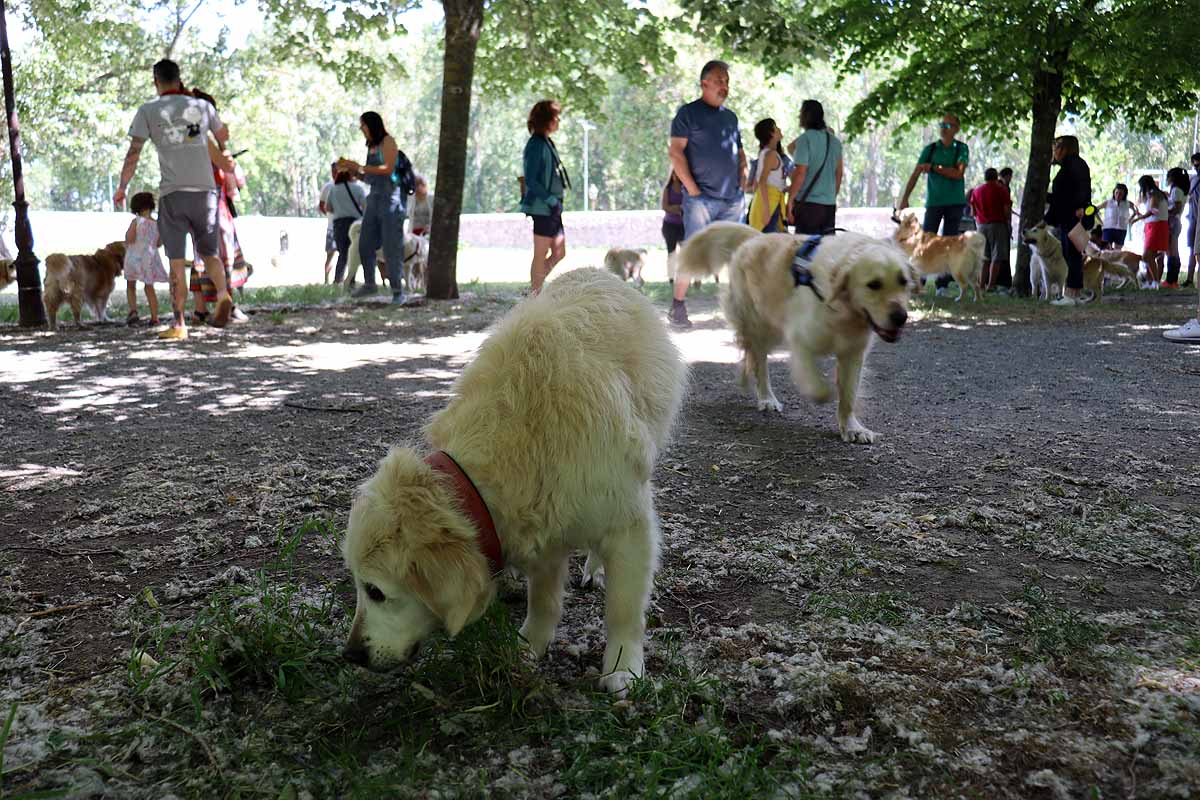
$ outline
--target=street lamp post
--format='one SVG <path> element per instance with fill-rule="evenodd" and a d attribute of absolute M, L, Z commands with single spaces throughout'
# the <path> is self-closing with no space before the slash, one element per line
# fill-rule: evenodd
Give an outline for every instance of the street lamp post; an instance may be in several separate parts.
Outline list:
<path fill-rule="evenodd" d="M 589 131 L 597 127 L 585 119 L 581 119 L 580 123 L 583 129 L 583 192 L 584 202 L 583 211 L 589 211 L 589 191 L 590 187 L 589 178 Z"/>
<path fill-rule="evenodd" d="M 41 284 L 37 259 L 33 252 L 33 239 L 28 217 L 28 205 L 25 200 L 19 141 L 19 128 L 15 105 L 10 48 L 7 33 L 7 15 L 6 0 L 0 0 L 0 70 L 2 74 L 5 106 L 10 147 L 12 175 L 14 187 L 15 237 L 18 253 L 15 261 L 17 276 L 20 326 L 34 327 L 46 324 L 46 317 L 42 301 Z"/>

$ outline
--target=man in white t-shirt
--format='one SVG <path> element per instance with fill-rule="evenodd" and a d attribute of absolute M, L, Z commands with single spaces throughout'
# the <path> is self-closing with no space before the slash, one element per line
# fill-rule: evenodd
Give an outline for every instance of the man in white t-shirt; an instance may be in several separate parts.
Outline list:
<path fill-rule="evenodd" d="M 324 282 L 328 284 L 330 279 L 332 260 L 337 251 L 333 224 L 334 220 L 329 202 L 330 194 L 334 188 L 337 175 L 337 162 L 331 162 L 330 180 L 320 190 L 318 207 L 320 212 L 327 217 L 327 226 L 325 244 Z"/>
<path fill-rule="evenodd" d="M 188 283 L 185 277 L 187 235 L 191 235 L 195 253 L 203 260 L 206 274 L 214 284 L 218 300 L 211 322 L 214 327 L 224 327 L 229 321 L 233 307 L 219 255 L 218 194 L 213 173 L 213 158 L 228 160 L 222 166 L 232 171 L 232 160 L 220 150 L 229 136 L 212 103 L 190 96 L 183 88 L 178 63 L 164 59 L 153 65 L 153 78 L 157 97 L 139 107 L 129 130 L 131 141 L 113 199 L 114 207 L 122 205 L 146 139 L 154 141 L 161 172 L 158 225 L 160 239 L 170 263 L 172 300 L 174 319 L 172 327 L 159 333 L 159 338 L 180 340 L 187 338 L 184 312 Z"/>

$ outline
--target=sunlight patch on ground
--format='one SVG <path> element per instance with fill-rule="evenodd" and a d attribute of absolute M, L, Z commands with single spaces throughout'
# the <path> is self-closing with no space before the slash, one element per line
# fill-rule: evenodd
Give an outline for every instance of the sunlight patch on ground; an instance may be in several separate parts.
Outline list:
<path fill-rule="evenodd" d="M 296 369 L 312 371 L 341 371 L 379 363 L 429 357 L 450 357 L 453 363 L 464 363 L 477 349 L 486 337 L 486 332 L 474 332 L 417 341 L 386 341 L 363 344 L 340 342 L 314 342 L 278 346 L 248 345 L 229 355 L 234 358 L 254 360 L 273 359 Z"/>
<path fill-rule="evenodd" d="M 60 371 L 69 359 L 69 355 L 61 351 L 23 352 L 12 350 L 0 350 L 0 361 L 3 365 L 0 375 L 0 383 L 24 384 L 51 378 Z"/>
<path fill-rule="evenodd" d="M 23 463 L 14 467 L 0 467 L 0 483 L 6 491 L 19 491 L 32 489 L 69 478 L 81 476 L 83 472 L 63 467 L 54 467 L 29 463 Z"/>
<path fill-rule="evenodd" d="M 937 326 L 944 329 L 949 329 L 962 331 L 966 331 L 971 329 L 970 325 L 955 324 L 944 322 Z"/>
<path fill-rule="evenodd" d="M 702 362 L 727 363 L 731 364 L 740 362 L 740 355 L 733 341 L 730 331 L 724 328 L 712 329 L 694 329 L 682 332 L 672 331 L 670 336 L 688 363 Z M 692 315 L 693 323 L 701 322 L 704 315 Z M 713 319 L 709 314 L 708 319 Z"/>

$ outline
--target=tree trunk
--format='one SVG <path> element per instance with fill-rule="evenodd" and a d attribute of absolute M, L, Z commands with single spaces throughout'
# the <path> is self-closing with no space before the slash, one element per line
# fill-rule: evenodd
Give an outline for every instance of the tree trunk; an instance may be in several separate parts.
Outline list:
<path fill-rule="evenodd" d="M 1032 125 L 1026 179 L 1021 201 L 1019 242 L 1024 230 L 1035 225 L 1044 218 L 1046 201 L 1048 196 L 1054 134 L 1057 121 L 1061 110 L 1063 81 L 1062 66 L 1066 64 L 1068 52 L 1065 48 L 1056 53 L 1052 63 L 1059 66 L 1057 72 L 1042 68 L 1035 73 L 1035 88 L 1032 106 Z M 1016 271 L 1013 278 L 1013 288 L 1021 297 L 1031 294 L 1030 281 L 1030 249 L 1021 243 L 1018 247 Z"/>
<path fill-rule="evenodd" d="M 484 0 L 442 0 L 445 17 L 444 66 L 436 186 L 428 265 L 427 296 L 432 299 L 457 299 L 456 265 L 460 218 L 464 188 L 473 76 L 477 45 L 483 20 Z"/>

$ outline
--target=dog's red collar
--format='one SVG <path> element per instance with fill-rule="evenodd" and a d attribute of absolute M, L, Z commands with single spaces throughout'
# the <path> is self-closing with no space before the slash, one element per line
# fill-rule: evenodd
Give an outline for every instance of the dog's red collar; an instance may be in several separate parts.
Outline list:
<path fill-rule="evenodd" d="M 499 574 L 504 568 L 504 559 L 500 541 L 491 515 L 482 497 L 468 475 L 451 456 L 443 451 L 435 451 L 424 459 L 425 463 L 435 470 L 447 475 L 453 483 L 455 491 L 463 510 L 474 525 L 481 550 L 489 562 L 493 574 Z"/>

